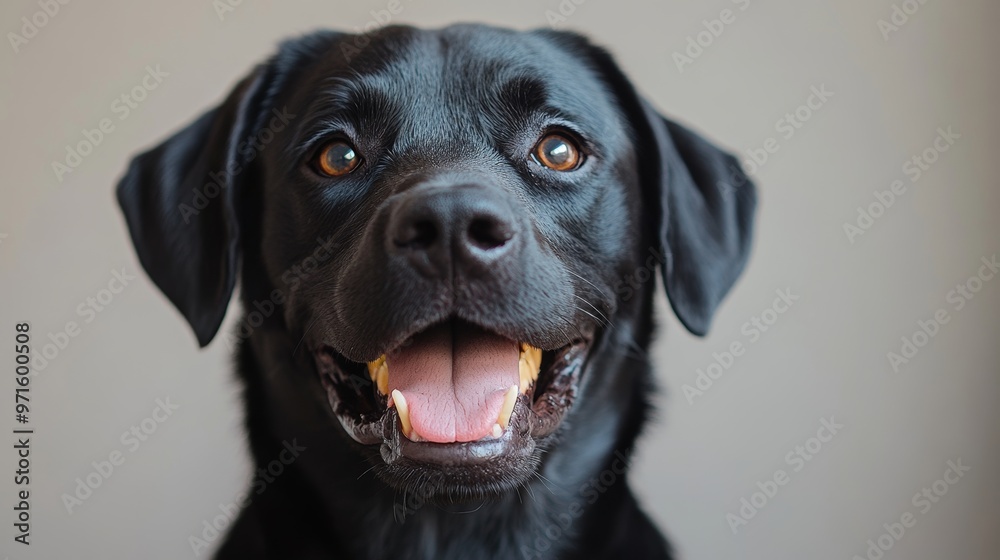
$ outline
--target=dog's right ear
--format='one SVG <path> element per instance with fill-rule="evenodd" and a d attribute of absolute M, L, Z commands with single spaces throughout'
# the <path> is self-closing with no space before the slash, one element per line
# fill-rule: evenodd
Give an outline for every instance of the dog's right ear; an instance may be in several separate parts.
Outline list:
<path fill-rule="evenodd" d="M 243 164 L 235 147 L 248 135 L 256 99 L 260 97 L 264 71 L 257 69 L 238 84 L 221 105 L 208 112 L 158 146 L 134 158 L 117 188 L 117 198 L 124 213 L 139 260 L 151 278 L 190 323 L 201 346 L 208 345 L 219 328 L 235 285 L 239 254 L 239 224 L 236 218 L 236 198 L 241 189 Z"/>

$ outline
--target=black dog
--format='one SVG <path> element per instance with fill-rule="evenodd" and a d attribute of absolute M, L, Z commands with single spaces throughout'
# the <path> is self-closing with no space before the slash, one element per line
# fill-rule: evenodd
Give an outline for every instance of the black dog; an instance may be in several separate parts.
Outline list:
<path fill-rule="evenodd" d="M 242 81 L 222 104 L 133 162 L 117 190 L 140 259 L 150 276 L 187 319 L 204 347 L 218 331 L 238 276 L 246 315 L 233 336 L 239 340 L 238 367 L 246 388 L 247 428 L 258 469 L 274 463 L 291 444 L 302 450 L 274 476 L 258 484 L 219 552 L 218 558 L 327 559 L 670 558 L 668 544 L 639 507 L 626 482 L 626 464 L 648 413 L 652 380 L 646 353 L 653 332 L 651 266 L 660 266 L 671 307 L 689 331 L 705 334 L 716 307 L 739 275 L 748 256 L 756 194 L 736 160 L 685 128 L 663 118 L 638 96 L 607 53 L 575 35 L 549 31 L 523 32 L 462 24 L 433 32 L 394 26 L 365 37 L 325 32 L 290 41 Z"/>

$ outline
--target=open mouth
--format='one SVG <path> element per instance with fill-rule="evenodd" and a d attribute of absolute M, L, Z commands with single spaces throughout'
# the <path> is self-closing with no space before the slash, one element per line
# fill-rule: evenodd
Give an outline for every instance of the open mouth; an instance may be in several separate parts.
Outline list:
<path fill-rule="evenodd" d="M 313 352 L 332 410 L 350 436 L 363 445 L 380 445 L 381 456 L 387 465 L 401 460 L 447 466 L 481 464 L 502 455 L 528 456 L 535 447 L 534 442 L 555 432 L 577 395 L 579 377 L 593 337 L 582 335 L 560 348 L 544 351 L 525 341 L 514 341 L 462 320 L 452 319 L 423 330 L 370 363 L 351 362 L 326 345 Z"/>

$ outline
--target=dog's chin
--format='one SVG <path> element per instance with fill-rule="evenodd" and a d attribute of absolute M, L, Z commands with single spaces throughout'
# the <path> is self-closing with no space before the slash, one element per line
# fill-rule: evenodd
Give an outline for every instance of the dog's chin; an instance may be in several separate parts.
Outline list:
<path fill-rule="evenodd" d="M 348 436 L 360 445 L 373 464 L 373 471 L 381 480 L 400 491 L 415 492 L 425 501 L 458 502 L 495 497 L 526 483 L 535 475 L 545 442 L 556 432 L 576 398 L 580 376 L 590 351 L 594 334 L 581 334 L 555 349 L 534 348 L 530 341 L 514 341 L 495 334 L 483 327 L 452 319 L 412 335 L 401 346 L 391 349 L 372 363 L 351 362 L 327 344 L 316 344 L 313 354 L 331 409 Z"/>

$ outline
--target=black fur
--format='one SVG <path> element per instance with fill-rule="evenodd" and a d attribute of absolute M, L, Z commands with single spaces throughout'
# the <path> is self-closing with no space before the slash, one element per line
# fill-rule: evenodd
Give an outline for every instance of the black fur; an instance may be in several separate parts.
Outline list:
<path fill-rule="evenodd" d="M 292 440 L 306 450 L 250 500 L 216 556 L 223 559 L 388 558 L 670 558 L 666 542 L 637 504 L 626 481 L 625 466 L 648 414 L 653 383 L 646 352 L 651 340 L 654 281 L 636 282 L 637 271 L 660 264 L 670 304 L 684 325 L 701 336 L 748 257 L 756 195 L 753 186 L 733 158 L 690 131 L 664 118 L 638 97 L 607 53 L 575 35 L 548 31 L 524 32 L 461 24 L 433 32 L 394 26 L 363 37 L 325 32 L 289 41 L 237 86 L 224 103 L 157 147 L 135 158 L 117 190 L 140 260 L 150 276 L 189 321 L 203 347 L 216 336 L 238 277 L 246 316 L 227 340 L 238 342 L 238 369 L 246 388 L 247 426 L 256 467 L 267 467 Z M 510 472 L 484 472 L 483 467 L 459 465 L 446 471 L 384 465 L 377 446 L 362 446 L 348 436 L 330 409 L 313 354 L 324 345 L 351 362 L 369 361 L 416 331 L 451 316 L 551 351 L 593 331 L 575 402 L 555 434 L 539 439 L 528 457 L 509 459 Z M 402 209 L 433 198 L 432 212 L 465 212 L 472 206 L 496 216 L 514 237 L 505 255 L 489 262 L 446 254 L 429 275 L 386 240 Z M 565 174 L 543 168 L 527 156 L 542 133 L 554 127 L 580 136 L 587 159 L 580 169 Z M 362 155 L 362 165 L 346 178 L 321 178 L 307 164 L 323 141 L 347 135 Z"/>

